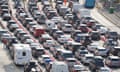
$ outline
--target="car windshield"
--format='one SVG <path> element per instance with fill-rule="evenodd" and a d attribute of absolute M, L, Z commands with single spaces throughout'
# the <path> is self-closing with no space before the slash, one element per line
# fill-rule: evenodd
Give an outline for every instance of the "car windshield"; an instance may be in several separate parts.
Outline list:
<path fill-rule="evenodd" d="M 44 59 L 51 59 L 48 57 L 44 57 Z"/>
<path fill-rule="evenodd" d="M 112 61 L 120 61 L 120 59 L 112 59 Z"/>
<path fill-rule="evenodd" d="M 73 48 L 80 48 L 81 45 L 73 45 Z"/>
<path fill-rule="evenodd" d="M 88 54 L 88 52 L 86 51 L 81 51 L 80 54 Z"/>
<path fill-rule="evenodd" d="M 106 49 L 99 49 L 99 51 L 106 51 Z"/>
<path fill-rule="evenodd" d="M 65 34 L 63 32 L 58 32 L 57 34 L 61 35 Z"/>
<path fill-rule="evenodd" d="M 117 32 L 110 32 L 110 35 L 112 35 L 116 36 L 117 34 Z"/>
<path fill-rule="evenodd" d="M 86 59 L 93 59 L 93 57 L 86 57 Z"/>
<path fill-rule="evenodd" d="M 73 54 L 71 53 L 64 53 L 63 56 L 65 58 L 72 58 L 73 56 Z"/>

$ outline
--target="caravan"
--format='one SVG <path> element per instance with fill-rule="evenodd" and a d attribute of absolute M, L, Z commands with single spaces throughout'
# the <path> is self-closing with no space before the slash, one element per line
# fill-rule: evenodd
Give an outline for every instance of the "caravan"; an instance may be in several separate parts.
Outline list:
<path fill-rule="evenodd" d="M 10 50 L 11 50 L 11 55 L 13 58 L 15 64 L 18 65 L 24 65 L 29 62 L 32 58 L 32 55 L 30 46 L 27 44 L 13 44 L 13 45 Z"/>

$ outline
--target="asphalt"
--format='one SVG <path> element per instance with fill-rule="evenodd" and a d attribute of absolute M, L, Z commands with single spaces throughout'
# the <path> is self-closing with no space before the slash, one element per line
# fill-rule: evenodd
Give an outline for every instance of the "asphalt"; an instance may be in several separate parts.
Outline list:
<path fill-rule="evenodd" d="M 111 14 L 110 15 L 109 11 L 104 8 L 101 3 L 97 3 L 97 6 L 96 7 L 99 13 L 102 15 L 108 20 L 114 24 L 118 27 L 120 28 L 120 12 L 115 12 Z"/>

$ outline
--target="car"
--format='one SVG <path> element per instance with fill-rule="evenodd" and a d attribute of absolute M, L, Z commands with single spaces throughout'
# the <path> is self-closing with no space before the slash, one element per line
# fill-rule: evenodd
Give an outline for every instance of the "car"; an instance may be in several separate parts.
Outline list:
<path fill-rule="evenodd" d="M 73 25 L 74 23 L 73 19 L 74 21 L 74 17 L 72 13 L 68 13 L 64 15 L 66 16 L 64 17 L 66 21 L 67 19 L 68 23 Z"/>
<path fill-rule="evenodd" d="M 85 55 L 81 60 L 81 62 L 85 65 L 89 65 L 90 61 L 94 60 L 94 54 L 85 54 Z"/>
<path fill-rule="evenodd" d="M 31 36 L 27 34 L 25 34 L 21 36 L 20 39 L 21 42 L 24 43 L 26 39 L 31 39 Z"/>
<path fill-rule="evenodd" d="M 87 33 L 80 33 L 82 34 L 77 34 L 74 38 L 75 41 L 77 42 L 84 43 L 86 39 L 89 39 L 89 40 L 86 40 L 89 41 L 90 40 L 91 41 L 89 38 L 90 38 L 89 34 Z"/>
<path fill-rule="evenodd" d="M 98 42 L 95 42 L 91 43 L 91 44 L 87 46 L 88 51 L 93 52 L 96 50 L 99 45 L 99 43 Z"/>
<path fill-rule="evenodd" d="M 65 25 L 63 24 L 68 24 L 68 21 L 66 20 L 62 20 L 64 19 L 60 20 L 57 24 L 58 29 L 63 29 L 61 28 Z"/>
<path fill-rule="evenodd" d="M 86 24 L 81 24 L 77 26 L 77 29 L 84 33 L 88 33 L 89 31 L 89 30 Z"/>
<path fill-rule="evenodd" d="M 47 20 L 45 24 L 45 28 L 47 32 L 48 30 L 48 32 L 53 28 L 57 28 L 57 24 L 56 26 L 55 22 L 51 21 L 52 20 Z"/>
<path fill-rule="evenodd" d="M 71 32 L 71 36 L 74 40 L 77 35 L 83 33 L 79 30 L 74 30 Z"/>
<path fill-rule="evenodd" d="M 83 65 L 81 64 L 77 64 L 73 66 L 73 70 L 71 71 L 76 72 L 89 72 L 89 70 Z"/>
<path fill-rule="evenodd" d="M 109 48 L 110 49 L 114 47 L 114 46 L 118 46 L 119 44 L 119 42 L 113 39 L 109 38 L 104 42 L 103 46 L 106 48 Z"/>
<path fill-rule="evenodd" d="M 58 28 L 52 28 L 49 32 L 50 35 L 53 36 L 53 33 L 56 31 L 58 31 Z"/>
<path fill-rule="evenodd" d="M 80 50 L 80 49 L 75 52 L 75 57 L 80 60 L 80 58 L 81 60 L 83 56 L 84 58 L 85 54 L 88 54 L 89 52 L 89 51 L 85 49 L 86 50 Z"/>
<path fill-rule="evenodd" d="M 48 19 L 52 19 L 53 17 L 58 16 L 56 11 L 54 10 L 50 10 L 52 11 L 48 11 L 48 13 L 46 15 Z"/>
<path fill-rule="evenodd" d="M 68 66 L 69 67 L 73 67 L 76 63 L 77 65 L 77 59 L 73 57 L 74 58 L 66 58 L 66 60 L 65 60 Z"/>
<path fill-rule="evenodd" d="M 23 43 L 28 44 L 34 43 L 34 40 L 32 39 L 25 39 Z"/>
<path fill-rule="evenodd" d="M 0 37 L 1 42 L 2 41 L 4 37 L 11 37 L 11 34 L 7 33 L 3 33 Z"/>
<path fill-rule="evenodd" d="M 77 51 L 79 49 L 83 49 L 82 44 L 77 42 L 71 41 L 66 42 L 68 43 L 64 43 L 64 48 L 68 50 L 72 51 L 72 52 L 74 55 L 76 50 Z"/>
<path fill-rule="evenodd" d="M 57 32 L 56 30 L 53 34 L 53 38 L 56 39 L 57 39 L 57 37 L 61 36 L 59 35 L 64 35 L 63 31 L 59 30 Z"/>
<path fill-rule="evenodd" d="M 46 15 L 41 13 L 39 16 L 40 17 L 36 17 L 38 18 L 36 19 L 39 24 L 45 24 L 45 23 L 47 19 Z M 38 15 L 37 14 L 37 16 L 38 16 Z"/>
<path fill-rule="evenodd" d="M 17 33 L 16 37 L 20 40 L 20 39 L 23 35 L 27 35 L 28 34 L 24 31 L 21 31 Z"/>
<path fill-rule="evenodd" d="M 10 31 L 13 32 L 14 30 L 19 28 L 19 25 L 17 24 L 12 24 L 8 26 Z"/>
<path fill-rule="evenodd" d="M 0 29 L 0 38 L 2 34 L 3 36 L 4 33 L 8 33 L 8 30 L 4 29 Z"/>
<path fill-rule="evenodd" d="M 30 29 L 30 31 L 33 35 L 36 39 L 37 38 L 41 36 L 43 34 L 45 34 L 45 28 L 44 30 L 43 26 L 35 25 L 31 27 L 33 28 Z"/>
<path fill-rule="evenodd" d="M 42 43 L 46 42 L 46 40 L 52 40 L 52 37 L 48 34 L 42 34 L 39 38 L 39 42 Z"/>
<path fill-rule="evenodd" d="M 38 46 L 33 49 L 32 50 L 32 55 L 36 58 L 40 57 L 41 55 L 45 54 L 45 49 L 42 47 Z"/>
<path fill-rule="evenodd" d="M 62 31 L 66 33 L 71 33 L 73 30 L 73 28 L 71 24 L 63 24 L 65 25 L 60 29 L 64 30 Z"/>
<path fill-rule="evenodd" d="M 114 46 L 116 47 L 111 48 L 110 54 L 111 53 L 116 56 L 119 56 L 120 58 L 120 47 L 118 46 Z"/>
<path fill-rule="evenodd" d="M 64 61 L 68 58 L 73 58 L 74 57 L 72 51 L 63 49 L 59 49 L 59 51 L 57 52 L 55 57 L 59 60 L 62 61 Z"/>
<path fill-rule="evenodd" d="M 109 55 L 108 53 L 108 49 L 105 48 L 101 46 L 98 46 L 94 52 L 94 55 L 98 56 L 102 56 L 105 57 Z"/>
<path fill-rule="evenodd" d="M 92 31 L 88 34 L 90 34 L 92 40 L 99 41 L 101 38 L 100 32 L 98 31 Z"/>
<path fill-rule="evenodd" d="M 40 44 L 37 42 L 33 42 L 35 43 L 30 43 L 31 50 L 32 49 L 33 49 L 37 47 L 40 47 Z"/>
<path fill-rule="evenodd" d="M 3 37 L 1 42 L 5 44 L 7 46 L 5 47 L 9 49 L 12 45 L 13 44 L 19 43 L 18 42 L 17 38 L 13 36 L 8 36 L 10 37 Z"/>
<path fill-rule="evenodd" d="M 9 20 L 8 23 L 8 25 L 15 24 L 17 23 L 13 20 Z"/>
<path fill-rule="evenodd" d="M 56 45 L 57 43 L 53 40 L 47 40 L 43 43 L 43 47 L 47 49 L 49 49 L 49 47 L 53 46 L 51 45 Z"/>
<path fill-rule="evenodd" d="M 58 37 L 57 40 L 60 44 L 63 44 L 68 41 L 72 41 L 72 38 L 68 35 L 62 35 Z"/>
<path fill-rule="evenodd" d="M 70 10 L 70 8 L 66 6 L 62 5 L 59 5 L 58 9 L 57 7 L 57 12 L 58 12 L 60 16 L 65 16 L 66 12 Z"/>
<path fill-rule="evenodd" d="M 36 71 L 37 72 L 42 72 L 42 70 L 40 66 L 37 61 L 33 60 L 30 61 L 30 62 L 24 65 L 24 72 L 32 72 Z"/>
<path fill-rule="evenodd" d="M 35 25 L 37 25 L 37 23 L 35 22 L 29 22 L 26 26 L 26 27 L 29 31 L 31 27 Z"/>
<path fill-rule="evenodd" d="M 119 65 L 120 61 L 120 57 L 116 56 L 108 56 L 105 60 L 105 64 L 110 67 L 120 67 L 120 63 Z"/>
<path fill-rule="evenodd" d="M 112 70 L 108 67 L 102 67 L 97 71 L 100 72 L 112 72 Z"/>
<path fill-rule="evenodd" d="M 119 36 L 117 32 L 115 31 L 110 31 L 108 32 L 107 32 L 105 36 L 108 38 L 111 38 L 115 40 L 118 40 L 118 36 Z"/>
<path fill-rule="evenodd" d="M 52 61 L 52 60 L 49 55 L 43 54 L 45 55 L 40 55 L 42 56 L 38 58 L 38 62 L 43 65 L 46 65 L 44 64 Z"/>
<path fill-rule="evenodd" d="M 22 21 L 23 26 L 25 26 L 26 27 L 28 23 L 29 25 L 29 22 L 33 22 L 34 19 L 32 18 L 27 17 L 23 19 L 25 20 Z"/>
<path fill-rule="evenodd" d="M 17 32 L 18 33 L 22 31 L 25 31 L 21 28 L 17 28 L 16 30 L 15 28 L 14 35 L 17 36 Z"/>
<path fill-rule="evenodd" d="M 98 22 L 96 21 L 97 20 L 91 19 L 86 23 L 88 27 L 92 28 L 92 26 L 93 26 Z"/>
<path fill-rule="evenodd" d="M 97 72 L 97 70 L 98 70 L 102 67 L 104 67 L 104 59 L 100 56 L 95 56 L 93 60 L 91 61 L 90 61 L 89 65 L 89 69 L 93 72 Z"/>
<path fill-rule="evenodd" d="M 53 45 L 49 48 L 50 50 L 50 51 L 52 54 L 58 50 L 56 49 L 60 49 L 63 48 L 59 45 Z"/>
<path fill-rule="evenodd" d="M 2 18 L 3 18 L 4 21 L 8 21 L 11 20 L 11 15 L 9 13 L 5 13 Z"/>
<path fill-rule="evenodd" d="M 101 26 L 99 30 L 98 28 L 97 31 L 99 31 L 101 35 L 105 35 L 109 30 L 108 28 Z"/>

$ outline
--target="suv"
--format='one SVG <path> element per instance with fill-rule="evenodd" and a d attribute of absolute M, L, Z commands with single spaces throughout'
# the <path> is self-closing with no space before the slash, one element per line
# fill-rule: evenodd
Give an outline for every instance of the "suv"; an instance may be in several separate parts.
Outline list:
<path fill-rule="evenodd" d="M 112 67 L 120 67 L 120 63 L 119 65 L 120 61 L 120 58 L 117 56 L 108 56 L 110 57 L 106 58 L 105 63 L 107 66 Z"/>
<path fill-rule="evenodd" d="M 95 56 L 93 60 L 91 61 L 90 61 L 89 65 L 89 69 L 93 72 L 97 72 L 95 71 L 102 67 L 104 67 L 104 65 L 103 58 L 100 56 Z"/>

